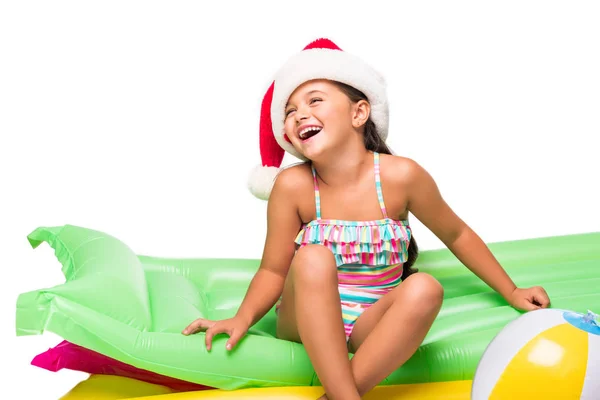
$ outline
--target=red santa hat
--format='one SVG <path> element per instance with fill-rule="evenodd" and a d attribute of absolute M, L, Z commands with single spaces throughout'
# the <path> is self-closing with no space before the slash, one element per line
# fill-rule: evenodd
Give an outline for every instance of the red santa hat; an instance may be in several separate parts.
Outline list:
<path fill-rule="evenodd" d="M 385 79 L 368 64 L 356 56 L 342 50 L 329 39 L 319 39 L 312 42 L 301 51 L 290 58 L 277 73 L 273 82 L 267 91 L 262 102 L 259 128 L 261 163 L 252 170 L 248 183 L 249 189 L 254 196 L 264 200 L 268 199 L 276 177 L 279 172 L 285 151 L 302 160 L 307 160 L 291 145 L 284 132 L 285 106 L 290 96 L 297 87 L 310 80 L 325 79 L 341 82 L 360 90 L 367 96 L 371 108 L 370 117 L 376 126 L 377 132 L 384 141 L 387 139 L 389 113 Z"/>

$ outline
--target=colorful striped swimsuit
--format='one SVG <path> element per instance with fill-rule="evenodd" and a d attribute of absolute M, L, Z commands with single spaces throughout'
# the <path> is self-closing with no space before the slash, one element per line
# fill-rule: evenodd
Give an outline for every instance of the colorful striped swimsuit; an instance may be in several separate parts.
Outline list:
<path fill-rule="evenodd" d="M 412 232 L 407 220 L 395 220 L 388 218 L 381 187 L 379 154 L 374 152 L 374 168 L 376 191 L 384 219 L 369 221 L 351 221 L 327 219 L 321 219 L 320 196 L 316 172 L 312 167 L 314 183 L 316 210 L 316 219 L 304 225 L 294 241 L 300 248 L 310 244 L 322 244 L 331 250 L 336 260 L 338 275 L 338 287 L 341 300 L 342 313 L 347 342 L 349 341 L 355 322 L 362 313 L 384 295 L 400 284 L 404 264 L 408 257 L 408 248 Z"/>

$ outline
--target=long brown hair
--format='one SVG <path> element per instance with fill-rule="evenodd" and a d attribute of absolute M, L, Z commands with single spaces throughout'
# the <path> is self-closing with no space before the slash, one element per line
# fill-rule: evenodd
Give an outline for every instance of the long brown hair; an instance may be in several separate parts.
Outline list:
<path fill-rule="evenodd" d="M 377 129 L 373 121 L 369 118 L 365 124 L 364 133 L 364 144 L 367 150 L 384 154 L 393 154 L 391 150 L 378 134 Z M 408 258 L 404 265 L 404 269 L 402 279 L 403 280 L 412 274 L 419 271 L 412 267 L 417 259 L 419 250 L 413 235 L 411 233 L 411 237 L 408 249 Z M 369 101 L 368 100 L 367 96 L 359 90 L 346 84 L 336 81 L 332 81 L 335 85 L 339 87 L 341 91 L 345 93 L 351 101 L 355 103 L 361 100 Z"/>

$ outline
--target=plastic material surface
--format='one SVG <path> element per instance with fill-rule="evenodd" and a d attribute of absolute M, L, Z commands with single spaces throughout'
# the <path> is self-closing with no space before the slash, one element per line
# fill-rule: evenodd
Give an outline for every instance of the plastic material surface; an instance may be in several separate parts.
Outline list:
<path fill-rule="evenodd" d="M 171 393 L 178 394 L 178 392 L 163 386 L 140 381 L 134 379 L 116 376 L 104 375 L 92 375 L 77 384 L 58 400 L 112 400 L 136 398 L 144 398 L 158 396 Z"/>
<path fill-rule="evenodd" d="M 211 353 L 204 348 L 204 333 L 188 336 L 181 335 L 181 330 L 197 317 L 220 319 L 234 315 L 259 264 L 259 260 L 227 259 L 176 259 L 137 255 L 126 244 L 107 234 L 89 229 L 69 225 L 61 227 L 38 228 L 28 236 L 33 248 L 46 241 L 54 250 L 66 279 L 61 285 L 20 294 L 17 304 L 17 335 L 41 334 L 46 330 L 56 333 L 66 340 L 139 368 L 191 382 L 222 389 L 234 389 L 258 387 L 320 385 L 303 345 L 275 338 L 275 314 L 273 308 L 230 353 L 225 348 L 226 336 L 216 336 Z M 445 299 L 441 312 L 421 347 L 409 361 L 383 381 L 381 385 L 471 380 L 486 346 L 505 325 L 521 315 L 467 269 L 447 250 L 422 251 L 415 267 L 436 277 L 445 287 Z M 544 285 L 554 307 L 581 312 L 600 310 L 600 232 L 490 244 L 491 250 L 519 286 Z"/>
<path fill-rule="evenodd" d="M 456 381 L 454 382 L 445 382 L 414 384 L 380 386 L 375 388 L 363 396 L 363 400 L 405 400 L 409 399 L 430 400 L 470 400 L 471 381 Z M 312 400 L 317 399 L 325 393 L 321 387 L 283 387 L 281 388 L 255 388 L 232 391 L 210 390 L 199 392 L 191 392 L 152 396 L 142 398 L 150 400 L 191 400 L 214 399 L 242 399 L 265 400 Z M 141 396 L 135 400 L 142 400 Z"/>
<path fill-rule="evenodd" d="M 31 363 L 33 365 L 54 372 L 64 369 L 79 371 L 94 375 L 107 375 L 120 376 L 167 387 L 176 391 L 198 391 L 212 388 L 173 378 L 137 368 L 128 364 L 118 361 L 89 349 L 74 344 L 67 341 L 63 341 L 56 346 L 34 357 Z"/>
<path fill-rule="evenodd" d="M 212 390 L 197 392 L 174 392 L 165 387 L 138 381 L 129 378 L 101 375 L 92 375 L 87 379 L 80 382 L 59 400 L 134 400 L 189 400 L 212 399 L 244 399 L 267 400 L 314 400 L 324 392 L 321 388 L 313 387 L 258 388 L 235 391 Z M 364 400 L 404 400 L 408 399 L 431 400 L 468 400 L 471 387 L 471 381 L 433 383 L 385 386 L 375 388 L 369 393 L 364 396 Z"/>
<path fill-rule="evenodd" d="M 595 320 L 591 320 L 592 314 L 576 313 L 555 308 L 532 311 L 521 316 L 510 323 L 494 338 L 485 351 L 477 367 L 472 384 L 472 400 L 532 399 L 569 399 L 590 400 L 600 398 L 600 336 L 590 331 L 597 326 Z"/>

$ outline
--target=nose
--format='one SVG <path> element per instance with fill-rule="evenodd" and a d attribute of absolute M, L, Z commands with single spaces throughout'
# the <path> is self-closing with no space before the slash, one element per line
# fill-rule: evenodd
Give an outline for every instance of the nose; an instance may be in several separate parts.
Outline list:
<path fill-rule="evenodd" d="M 304 107 L 299 107 L 295 114 L 296 121 L 299 122 L 303 121 L 309 118 L 309 114 L 305 109 Z"/>

